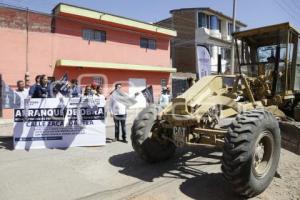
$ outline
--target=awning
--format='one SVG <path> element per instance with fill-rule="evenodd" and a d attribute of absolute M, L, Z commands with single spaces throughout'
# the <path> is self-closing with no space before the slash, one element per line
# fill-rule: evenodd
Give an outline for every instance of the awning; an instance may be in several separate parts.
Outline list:
<path fill-rule="evenodd" d="M 169 67 L 152 66 L 144 65 L 124 64 L 117 63 L 97 62 L 85 61 L 69 60 L 61 59 L 56 62 L 56 67 L 77 67 L 90 68 L 109 69 L 126 70 L 143 71 L 160 72 L 164 72 L 173 73 L 177 71 L 175 68 Z"/>

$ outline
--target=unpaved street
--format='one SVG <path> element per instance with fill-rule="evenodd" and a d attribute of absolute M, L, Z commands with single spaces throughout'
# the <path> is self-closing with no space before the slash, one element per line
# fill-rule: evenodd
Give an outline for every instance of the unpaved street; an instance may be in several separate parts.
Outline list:
<path fill-rule="evenodd" d="M 232 193 L 222 176 L 220 169 L 220 159 L 221 153 L 212 148 L 186 148 L 178 150 L 174 158 L 166 162 L 150 165 L 139 159 L 133 151 L 130 143 L 126 144 L 120 142 L 109 143 L 104 147 L 86 147 L 72 148 L 65 150 L 36 150 L 28 151 L 12 150 L 12 145 L 9 139 L 0 139 L 0 199 L 20 199 L 24 200 L 41 199 L 80 199 L 84 200 L 97 199 L 147 199 L 151 200 L 172 199 L 199 199 L 203 200 L 230 199 L 241 199 Z M 274 178 L 271 186 L 262 194 L 254 199 L 277 200 L 295 200 L 300 199 L 300 157 L 283 149 L 279 170 L 280 178 Z M 112 137 L 112 130 L 108 128 L 108 137 Z"/>

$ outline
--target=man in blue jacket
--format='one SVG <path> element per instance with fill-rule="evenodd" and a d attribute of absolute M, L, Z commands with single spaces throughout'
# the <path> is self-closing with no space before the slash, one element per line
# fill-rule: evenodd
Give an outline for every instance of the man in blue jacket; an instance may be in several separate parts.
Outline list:
<path fill-rule="evenodd" d="M 46 98 L 51 97 L 50 88 L 48 84 L 48 77 L 45 75 L 41 75 L 40 78 L 40 84 L 38 85 L 36 85 L 34 93 L 33 92 L 32 98 Z"/>
<path fill-rule="evenodd" d="M 41 84 L 40 83 L 40 77 L 42 76 L 38 75 L 35 77 L 35 84 L 30 87 L 29 92 L 29 96 L 32 97 L 35 92 L 37 85 Z"/>

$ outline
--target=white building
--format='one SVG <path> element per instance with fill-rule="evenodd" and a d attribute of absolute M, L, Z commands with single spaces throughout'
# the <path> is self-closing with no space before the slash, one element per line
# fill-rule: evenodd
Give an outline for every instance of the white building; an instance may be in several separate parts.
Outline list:
<path fill-rule="evenodd" d="M 211 72 L 217 72 L 218 57 L 219 53 L 221 55 L 222 71 L 224 72 L 230 61 L 231 36 L 233 28 L 232 22 L 232 18 L 210 8 L 183 8 L 183 9 L 170 10 L 171 17 L 156 23 L 157 24 L 175 29 L 177 31 L 178 35 L 172 43 L 172 53 L 173 67 L 177 68 L 177 72 L 186 72 L 197 73 L 197 62 L 198 64 L 197 49 L 199 46 L 203 46 L 208 49 L 211 59 Z M 236 32 L 246 27 L 246 24 L 236 20 Z"/>

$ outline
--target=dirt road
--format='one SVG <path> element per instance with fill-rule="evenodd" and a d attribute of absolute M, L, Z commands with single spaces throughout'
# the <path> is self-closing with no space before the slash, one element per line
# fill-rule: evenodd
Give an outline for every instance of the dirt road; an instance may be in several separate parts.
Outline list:
<path fill-rule="evenodd" d="M 213 200 L 222 199 L 241 199 L 233 193 L 220 173 L 220 160 L 221 152 L 207 148 L 186 148 L 178 150 L 172 159 L 162 163 L 150 165 L 139 159 L 132 149 L 131 145 L 119 142 L 109 143 L 104 147 L 72 148 L 65 150 L 48 150 L 16 151 L 12 150 L 11 140 L 5 139 L 0 139 L 0 199 L 20 199 L 24 200 L 41 199 L 80 199 L 84 200 L 97 199 L 132 199 L 153 200 L 172 199 L 176 200 L 189 199 Z M 263 194 L 252 199 L 277 200 L 300 200 L 300 156 L 282 149 L 279 171 L 280 178 L 275 178 L 269 188 Z M 112 137 L 112 130 L 108 128 L 108 137 Z"/>

